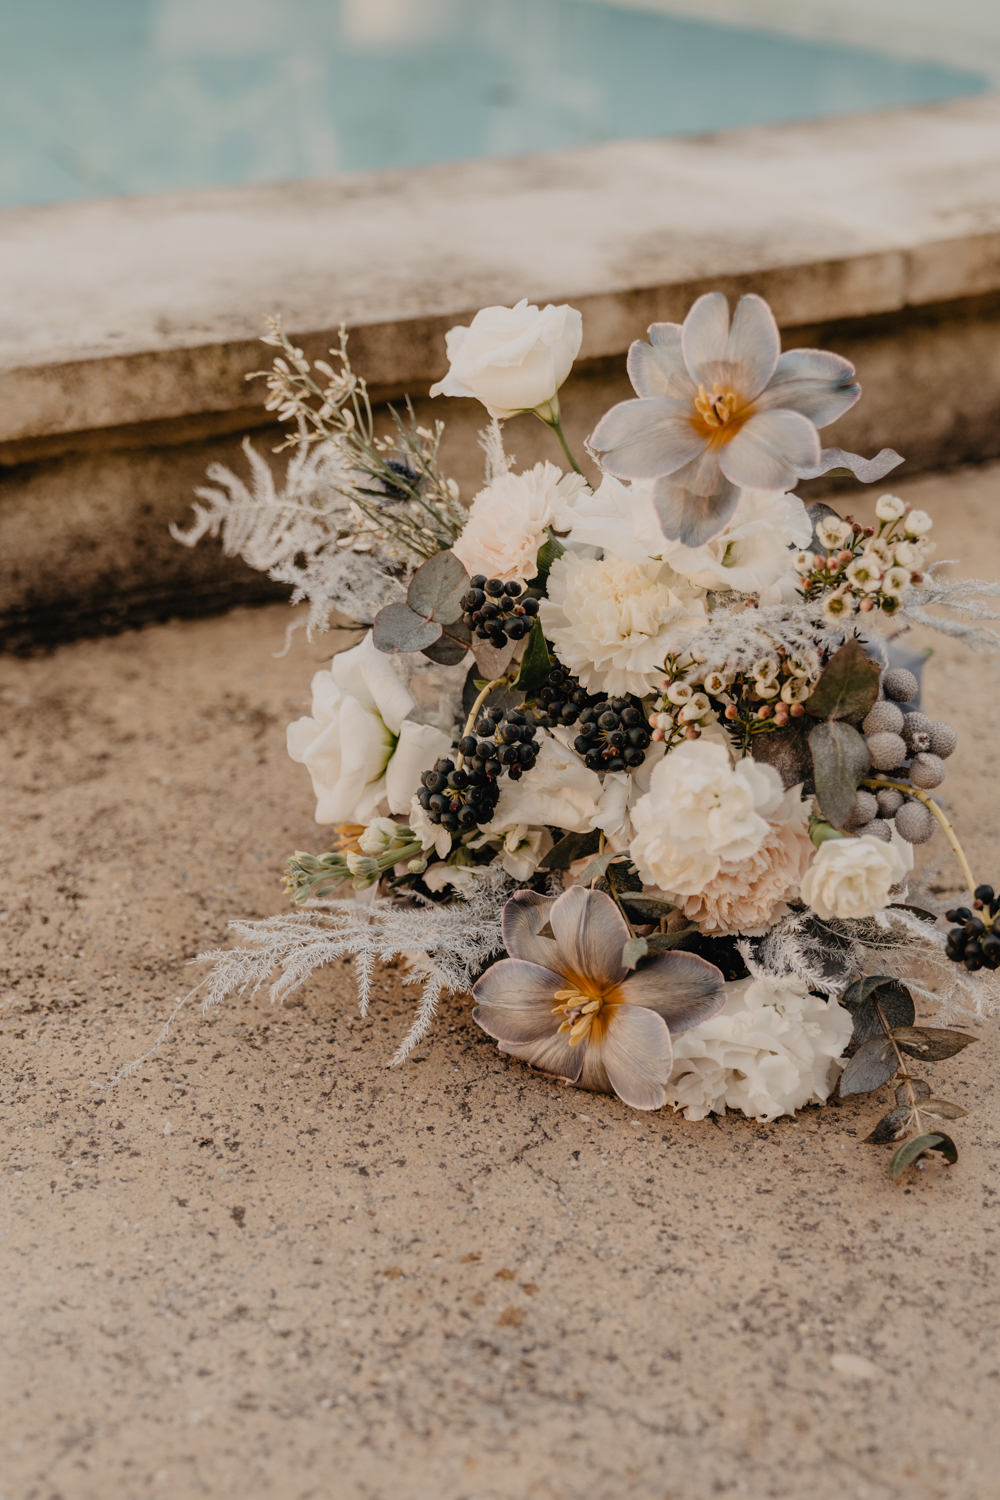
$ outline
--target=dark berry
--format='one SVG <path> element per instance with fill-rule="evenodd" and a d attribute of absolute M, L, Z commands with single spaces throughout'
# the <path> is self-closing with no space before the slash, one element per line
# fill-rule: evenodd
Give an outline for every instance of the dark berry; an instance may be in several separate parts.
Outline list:
<path fill-rule="evenodd" d="M 471 577 L 470 581 L 472 588 L 479 590 L 484 590 L 487 582 L 486 576 L 481 574 L 476 574 Z"/>
<path fill-rule="evenodd" d="M 485 582 L 484 587 L 487 594 L 494 598 L 501 597 L 504 593 L 504 585 L 502 581 L 498 579 L 490 579 Z"/>
<path fill-rule="evenodd" d="M 481 613 L 484 622 L 496 619 L 499 615 L 500 611 L 497 605 L 491 602 L 488 602 L 482 606 Z"/>
<path fill-rule="evenodd" d="M 978 941 L 971 941 L 966 946 L 963 962 L 968 970 L 973 972 L 983 967 L 984 959 L 982 950 Z"/>
<path fill-rule="evenodd" d="M 532 617 L 536 616 L 538 611 L 538 600 L 531 597 L 527 597 L 522 602 L 522 607 L 526 615 Z"/>
<path fill-rule="evenodd" d="M 508 638 L 504 630 L 496 627 L 489 632 L 490 643 L 497 651 L 507 644 Z"/>
<path fill-rule="evenodd" d="M 995 895 L 994 888 L 990 885 L 984 884 L 976 888 L 974 894 L 975 898 L 987 905 L 994 900 Z"/>
<path fill-rule="evenodd" d="M 623 756 L 615 755 L 610 758 L 605 764 L 605 769 L 610 772 L 622 771 L 626 769 L 626 762 Z"/>
<path fill-rule="evenodd" d="M 523 744 L 517 748 L 518 762 L 526 768 L 530 768 L 534 764 L 536 757 L 536 752 L 534 746 L 530 744 Z"/>
<path fill-rule="evenodd" d="M 446 775 L 455 769 L 455 762 L 449 758 L 440 758 L 435 762 L 434 769 L 437 771 Z"/>
<path fill-rule="evenodd" d="M 586 756 L 590 750 L 590 742 L 588 738 L 582 735 L 578 735 L 574 742 L 574 748 L 577 753 Z"/>
<path fill-rule="evenodd" d="M 477 741 L 474 735 L 467 735 L 462 738 L 459 743 L 459 748 L 462 754 L 467 757 L 476 754 L 478 746 Z"/>
<path fill-rule="evenodd" d="M 636 708 L 629 706 L 623 710 L 621 716 L 622 724 L 627 728 L 633 728 L 643 723 L 643 719 L 642 715 Z"/>
<path fill-rule="evenodd" d="M 522 767 L 516 763 L 509 767 L 508 771 L 508 775 L 511 780 L 519 780 L 522 774 Z"/>
<path fill-rule="evenodd" d="M 1000 937 L 991 933 L 982 939 L 980 944 L 985 965 L 991 969 L 996 969 L 1000 964 Z"/>
<path fill-rule="evenodd" d="M 602 753 L 598 750 L 594 749 L 589 749 L 585 756 L 585 764 L 587 768 L 597 771 L 605 769 L 605 765 Z"/>
<path fill-rule="evenodd" d="M 458 816 L 458 820 L 459 826 L 467 828 L 476 825 L 477 821 L 477 815 L 474 809 L 467 804 L 460 809 Z"/>
<path fill-rule="evenodd" d="M 485 769 L 487 776 L 495 780 L 501 773 L 502 768 L 499 759 L 492 758 L 486 762 Z"/>
<path fill-rule="evenodd" d="M 624 760 L 629 767 L 636 767 L 643 764 L 645 758 L 642 750 L 629 747 L 624 752 Z"/>
<path fill-rule="evenodd" d="M 606 731 L 613 730 L 618 728 L 619 722 L 617 714 L 611 711 L 605 711 L 600 716 L 598 722 L 600 727 Z"/>
<path fill-rule="evenodd" d="M 514 598 L 518 597 L 522 592 L 522 585 L 518 582 L 513 580 L 504 583 L 504 591 L 507 596 Z"/>
<path fill-rule="evenodd" d="M 651 736 L 647 729 L 640 727 L 635 727 L 628 730 L 627 737 L 627 741 L 630 747 L 634 749 L 641 750 L 647 749 L 651 742 Z"/>
<path fill-rule="evenodd" d="M 449 807 L 449 802 L 447 798 L 440 793 L 435 793 L 430 796 L 430 807 L 441 813 Z"/>
<path fill-rule="evenodd" d="M 972 911 L 964 906 L 946 911 L 945 916 L 946 921 L 952 923 L 956 923 L 968 920 L 972 917 Z"/>
<path fill-rule="evenodd" d="M 457 829 L 459 825 L 457 814 L 449 810 L 442 813 L 440 819 L 441 825 L 452 831 Z"/>
<path fill-rule="evenodd" d="M 419 803 L 425 810 L 429 809 L 431 792 L 424 786 L 421 786 L 416 794 Z"/>
<path fill-rule="evenodd" d="M 455 790 L 463 790 L 469 781 L 466 772 L 462 769 L 458 769 L 449 774 L 447 779 L 449 787 Z"/>
<path fill-rule="evenodd" d="M 530 627 L 524 620 L 515 619 L 507 622 L 506 627 L 507 634 L 510 639 L 517 640 L 522 640 L 527 633 Z"/>

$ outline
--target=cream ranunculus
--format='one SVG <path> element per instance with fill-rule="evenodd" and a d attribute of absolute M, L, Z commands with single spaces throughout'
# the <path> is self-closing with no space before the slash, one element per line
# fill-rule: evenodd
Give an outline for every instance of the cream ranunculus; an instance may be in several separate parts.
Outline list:
<path fill-rule="evenodd" d="M 602 791 L 599 775 L 585 767 L 579 757 L 549 735 L 543 734 L 538 737 L 539 751 L 535 765 L 514 783 L 505 776 L 500 783 L 500 794 L 492 820 L 482 830 L 491 834 L 504 834 L 517 825 L 557 827 L 569 832 L 590 832 Z"/>
<path fill-rule="evenodd" d="M 759 850 L 770 833 L 769 817 L 776 812 L 785 797 L 781 779 L 773 767 L 744 758 L 734 766 L 724 746 L 700 740 L 682 743 L 655 766 L 650 781 L 650 791 L 632 808 L 631 817 L 636 832 L 631 847 L 632 858 L 644 882 L 683 896 L 696 894 L 717 877 L 724 862 L 747 860 Z"/>
<path fill-rule="evenodd" d="M 809 1104 L 825 1102 L 840 1070 L 838 1061 L 852 1035 L 853 1021 L 842 1005 L 808 993 L 806 985 L 796 980 L 784 980 L 780 987 L 747 978 L 724 985 L 726 1001 L 718 1015 L 674 1038 L 674 1064 L 666 1092 L 667 1102 L 694 1122 L 729 1107 L 759 1121 L 769 1121 Z"/>
<path fill-rule="evenodd" d="M 828 839 L 819 846 L 801 885 L 801 897 L 820 918 L 861 918 L 873 915 L 888 904 L 892 887 L 902 881 L 907 871 L 907 863 L 894 842 L 885 843 L 869 834 L 858 838 Z"/>
<path fill-rule="evenodd" d="M 580 312 L 567 305 L 538 308 L 524 299 L 513 308 L 491 307 L 478 311 L 469 327 L 459 326 L 448 331 L 446 344 L 450 367 L 446 377 L 431 387 L 430 396 L 445 395 L 478 398 L 486 407 L 492 417 L 501 419 L 526 411 L 539 410 L 546 421 L 558 413 L 557 392 L 568 375 L 582 342 L 582 318 Z"/>
<path fill-rule="evenodd" d="M 546 637 L 552 641 L 561 663 L 591 692 L 647 694 L 661 677 L 666 654 L 682 649 L 693 630 L 705 620 L 704 594 L 663 563 L 625 561 L 611 556 L 600 560 L 566 554 L 555 561 L 548 577 L 548 598 L 540 601 L 539 614 Z"/>
<path fill-rule="evenodd" d="M 312 714 L 288 725 L 287 742 L 290 758 L 308 767 L 317 801 L 315 820 L 322 825 L 349 822 L 368 824 L 385 803 L 391 813 L 407 813 L 421 773 L 451 749 L 450 736 L 438 729 L 408 718 L 416 703 L 396 673 L 388 656 L 375 649 L 370 632 L 359 645 L 334 657 L 330 669 L 315 673 L 312 684 Z"/>
<path fill-rule="evenodd" d="M 504 474 L 479 493 L 472 502 L 467 523 L 452 549 L 471 576 L 480 573 L 504 580 L 526 580 L 536 576 L 538 551 L 546 541 L 546 527 L 554 525 L 560 530 L 577 495 L 590 492 L 581 475 L 564 473 L 547 460 L 520 474 Z"/>

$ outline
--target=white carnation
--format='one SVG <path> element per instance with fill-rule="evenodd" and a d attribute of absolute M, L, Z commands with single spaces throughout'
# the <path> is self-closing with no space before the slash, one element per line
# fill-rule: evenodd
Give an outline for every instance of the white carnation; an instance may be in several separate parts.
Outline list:
<path fill-rule="evenodd" d="M 852 1018 L 840 1004 L 809 994 L 805 985 L 797 980 L 784 980 L 780 987 L 756 980 L 748 979 L 725 984 L 726 1004 L 715 1017 L 673 1038 L 674 1068 L 667 1089 L 667 1102 L 691 1120 L 701 1120 L 711 1112 L 731 1108 L 759 1121 L 769 1121 L 809 1104 L 825 1102 L 840 1070 L 838 1061 L 852 1035 Z"/>
<path fill-rule="evenodd" d="M 661 675 L 666 654 L 680 650 L 705 616 L 704 594 L 666 564 L 656 561 L 638 562 L 609 557 L 602 560 L 566 555 L 554 562 L 548 578 L 548 597 L 540 602 L 539 615 L 547 638 L 553 642 L 558 658 L 589 692 L 646 694 L 653 689 Z"/>
<path fill-rule="evenodd" d="M 873 915 L 888 905 L 891 889 L 904 879 L 908 867 L 895 842 L 885 843 L 869 834 L 858 838 L 828 839 L 820 845 L 801 884 L 801 897 L 820 918 L 861 918 Z"/>
<path fill-rule="evenodd" d="M 553 525 L 562 530 L 570 506 L 578 496 L 589 491 L 586 481 L 578 474 L 565 474 L 547 460 L 520 474 L 504 474 L 479 493 L 472 502 L 467 523 L 452 550 L 471 575 L 480 574 L 504 580 L 525 580 L 537 576 L 537 552 L 547 539 L 546 528 Z"/>
<path fill-rule="evenodd" d="M 717 591 L 734 590 L 756 596 L 764 604 L 795 601 L 798 581 L 794 556 L 809 544 L 813 528 L 800 497 L 779 491 L 742 490 L 736 514 L 717 536 L 699 548 L 688 548 L 679 543 L 665 543 L 652 500 L 652 486 L 633 486 L 633 519 L 636 542 L 661 555 L 677 573 L 685 575 L 696 587 Z"/>
<path fill-rule="evenodd" d="M 785 795 L 781 779 L 773 767 L 746 758 L 733 765 L 727 750 L 720 744 L 700 740 L 682 743 L 656 765 L 651 776 L 649 792 L 637 802 L 630 813 L 636 833 L 630 851 L 644 883 L 681 895 L 695 895 L 717 876 L 723 863 L 744 860 L 756 853 L 770 833 L 769 817 L 781 804 Z"/>

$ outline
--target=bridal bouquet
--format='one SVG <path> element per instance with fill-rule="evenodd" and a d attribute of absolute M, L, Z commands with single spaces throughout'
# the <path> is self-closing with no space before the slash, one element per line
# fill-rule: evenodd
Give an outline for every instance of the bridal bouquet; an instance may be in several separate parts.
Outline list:
<path fill-rule="evenodd" d="M 355 954 L 363 1009 L 374 964 L 402 957 L 423 996 L 396 1062 L 429 1030 L 442 991 L 472 992 L 474 1021 L 519 1063 L 646 1111 L 670 1106 L 695 1121 L 730 1107 L 760 1121 L 893 1083 L 896 1101 L 868 1139 L 897 1145 L 890 1172 L 958 1154 L 943 1124 L 964 1114 L 914 1068 L 958 1053 L 973 1036 L 916 1020 L 915 997 L 941 1021 L 988 1013 L 997 998 L 1000 898 L 975 879 L 937 798 L 956 732 L 920 710 L 919 655 L 899 642 L 910 624 L 931 625 L 976 645 L 997 643 L 982 599 L 998 586 L 935 578 L 931 517 L 886 493 L 871 527 L 792 493 L 800 479 L 838 470 L 872 483 L 902 460 L 888 449 L 870 461 L 820 445 L 818 433 L 860 398 L 852 366 L 836 354 L 803 348 L 781 354 L 778 327 L 765 301 L 711 293 L 696 300 L 683 324 L 655 323 L 627 355 L 634 396 L 606 413 L 586 443 L 601 482 L 586 480 L 563 436 L 559 393 L 582 343 L 582 316 L 570 306 L 487 308 L 447 335 L 448 373 L 430 392 L 479 400 L 487 410 L 485 485 L 467 507 L 439 464 L 442 425 L 420 426 L 411 408 L 377 415 L 341 341 L 330 362 L 311 363 L 274 321 L 264 342 L 276 348 L 267 405 L 289 424 L 292 456 L 282 489 L 248 443 L 254 486 L 217 467 L 184 543 L 211 533 L 309 603 L 308 629 L 354 621 L 362 636 L 313 677 L 311 711 L 288 727 L 289 756 L 310 774 L 324 839 L 318 852 L 294 852 L 284 877 L 297 912 L 235 927 L 245 945 L 212 953 L 207 1004 L 267 981 L 278 999 L 333 957 Z M 934 914 L 906 900 L 914 848 L 941 831 L 958 857 L 969 892 L 946 935 Z M 527 412 L 550 427 L 561 458 L 516 473 L 504 447 L 503 422 Z"/>

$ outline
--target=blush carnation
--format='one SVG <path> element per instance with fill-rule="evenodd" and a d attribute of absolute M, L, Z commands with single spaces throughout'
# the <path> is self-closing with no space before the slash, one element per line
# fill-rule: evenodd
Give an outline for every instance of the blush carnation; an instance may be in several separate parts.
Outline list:
<path fill-rule="evenodd" d="M 569 514 L 568 508 L 579 494 L 588 490 L 585 480 L 578 474 L 564 474 L 547 460 L 520 474 L 508 473 L 497 478 L 473 499 L 467 523 L 451 549 L 471 575 L 480 574 L 506 581 L 531 579 L 536 575 L 538 550 L 547 541 L 546 528 L 554 524 L 558 527 Z"/>
<path fill-rule="evenodd" d="M 768 831 L 759 847 L 745 859 L 722 859 L 717 874 L 698 892 L 675 898 L 684 916 L 707 934 L 760 936 L 788 912 L 786 902 L 796 895 L 814 849 L 808 830 L 810 803 L 801 799 L 801 786 L 791 787 L 777 810 L 770 816 Z"/>

